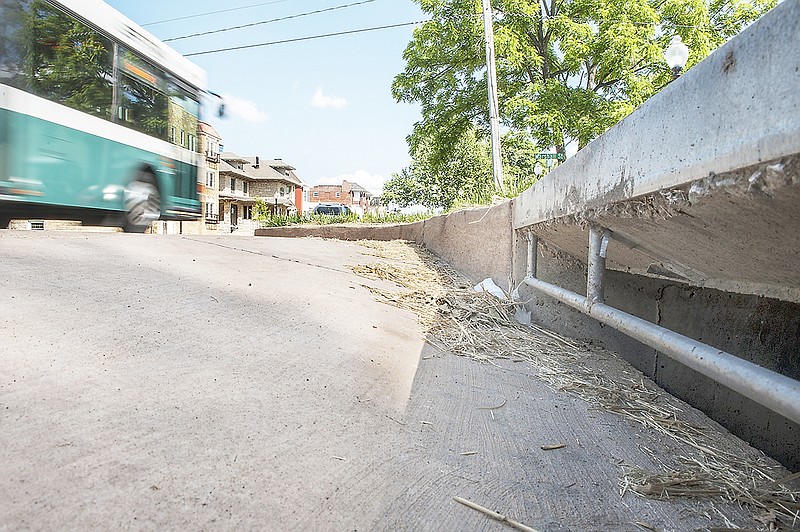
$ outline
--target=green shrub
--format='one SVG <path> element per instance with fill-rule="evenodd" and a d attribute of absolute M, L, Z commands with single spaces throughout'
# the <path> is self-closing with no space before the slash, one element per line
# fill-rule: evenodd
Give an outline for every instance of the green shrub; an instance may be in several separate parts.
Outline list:
<path fill-rule="evenodd" d="M 296 214 L 288 216 L 267 214 L 265 208 L 258 217 L 261 227 L 279 227 L 304 224 L 323 225 L 351 223 L 389 224 L 396 223 L 405 223 L 418 221 L 431 217 L 432 213 L 405 214 L 395 213 L 386 213 L 382 214 L 368 213 L 361 217 L 354 213 L 347 215 L 300 215 Z"/>
<path fill-rule="evenodd" d="M 429 212 L 410 214 L 394 213 L 367 213 L 362 216 L 361 221 L 365 223 L 381 224 L 406 223 L 414 222 L 426 219 L 433 215 Z"/>

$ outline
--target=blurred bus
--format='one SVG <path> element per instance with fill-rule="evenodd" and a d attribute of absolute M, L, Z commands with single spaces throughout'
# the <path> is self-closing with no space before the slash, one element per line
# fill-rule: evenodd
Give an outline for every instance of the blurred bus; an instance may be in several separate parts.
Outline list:
<path fill-rule="evenodd" d="M 120 225 L 129 231 L 142 232 L 155 220 L 194 220 L 202 214 L 197 188 L 198 162 L 197 128 L 201 97 L 205 91 L 205 72 L 100 0 L 0 0 L 0 227 L 7 228 L 11 219 L 28 218 L 79 220 L 89 224 Z"/>

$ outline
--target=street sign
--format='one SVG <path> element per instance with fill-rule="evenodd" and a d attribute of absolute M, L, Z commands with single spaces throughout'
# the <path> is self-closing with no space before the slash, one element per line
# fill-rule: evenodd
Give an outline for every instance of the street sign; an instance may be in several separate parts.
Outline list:
<path fill-rule="evenodd" d="M 565 155 L 560 153 L 537 153 L 539 154 L 535 154 L 535 158 L 538 159 L 550 159 L 565 160 Z"/>

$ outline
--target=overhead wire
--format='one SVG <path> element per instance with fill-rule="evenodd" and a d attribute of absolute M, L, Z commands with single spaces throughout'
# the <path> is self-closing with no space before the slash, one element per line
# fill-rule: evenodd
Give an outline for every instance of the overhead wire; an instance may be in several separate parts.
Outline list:
<path fill-rule="evenodd" d="M 215 49 L 197 52 L 182 54 L 186 57 L 211 54 L 244 49 L 305 41 L 338 36 L 369 32 L 388 29 L 420 24 L 426 22 L 431 19 L 426 20 L 401 23 L 360 29 L 331 33 L 275 41 Z"/>
<path fill-rule="evenodd" d="M 394 24 L 337 32 L 272 41 L 192 52 L 184 54 L 186 57 L 212 54 L 245 49 L 312 40 L 331 37 L 355 34 L 422 24 L 436 19 L 426 19 L 424 20 Z M 373 2 L 376 0 L 361 0 L 361 1 L 273 19 L 202 32 L 189 35 L 164 39 L 165 42 L 207 35 L 292 19 L 356 6 Z M 179 20 L 224 12 L 239 10 L 258 6 L 278 3 L 289 0 L 272 0 L 271 2 L 267 2 L 212 12 L 205 13 L 156 22 L 150 24 Z M 575 22 L 580 23 L 625 22 L 636 25 L 650 25 L 657 26 L 664 23 L 648 22 L 642 22 L 619 19 L 580 20 L 571 19 Z M 672 24 L 673 27 L 682 27 L 700 29 L 711 29 L 707 26 Z M 521 13 L 505 13 L 506 16 L 534 17 L 537 15 Z M 559 17 L 542 16 L 543 21 L 552 20 Z M 483 15 L 477 13 L 466 17 Z"/>
<path fill-rule="evenodd" d="M 242 10 L 285 2 L 290 0 L 271 0 L 271 1 L 237 7 L 201 13 L 151 22 L 140 25 L 143 27 L 161 24 L 169 22 L 184 20 L 206 16 Z"/>
<path fill-rule="evenodd" d="M 330 7 L 318 10 L 307 12 L 256 22 L 235 26 L 228 27 L 176 37 L 161 40 L 167 42 L 219 33 L 241 29 L 282 21 L 294 19 L 303 17 L 357 6 L 374 2 L 377 0 L 363 0 L 358 2 Z"/>

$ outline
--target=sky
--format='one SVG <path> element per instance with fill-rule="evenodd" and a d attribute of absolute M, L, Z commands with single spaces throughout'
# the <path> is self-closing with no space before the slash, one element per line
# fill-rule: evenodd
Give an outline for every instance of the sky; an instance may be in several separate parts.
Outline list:
<path fill-rule="evenodd" d="M 299 177 L 309 184 L 341 184 L 342 180 L 353 181 L 377 194 L 385 181 L 411 162 L 405 139 L 420 116 L 419 106 L 395 102 L 391 94 L 392 79 L 405 68 L 402 53 L 412 36 L 414 25 L 395 28 L 194 56 L 189 58 L 208 73 L 208 89 L 224 96 L 226 115 L 220 120 L 208 109 L 204 117 L 220 133 L 225 150 L 244 156 L 258 156 L 269 159 L 280 158 L 294 166 Z M 288 19 L 245 28 L 167 42 L 183 54 L 419 21 L 426 17 L 412 0 L 234 0 L 227 2 L 204 0 L 171 0 L 167 2 L 143 2 L 139 0 L 106 0 L 110 5 L 161 40 L 280 18 Z M 217 11 L 205 16 L 182 18 Z"/>

